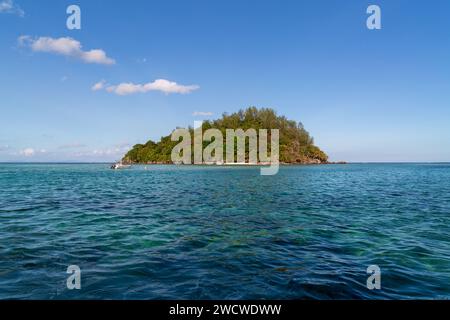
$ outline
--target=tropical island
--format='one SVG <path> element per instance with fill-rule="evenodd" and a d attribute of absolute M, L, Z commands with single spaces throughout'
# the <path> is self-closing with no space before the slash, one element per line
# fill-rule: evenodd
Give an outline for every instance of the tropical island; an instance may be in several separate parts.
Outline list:
<path fill-rule="evenodd" d="M 306 130 L 301 122 L 290 120 L 283 116 L 278 116 L 274 110 L 269 108 L 262 108 L 250 107 L 228 115 L 225 112 L 220 119 L 214 120 L 208 120 L 203 122 L 202 129 L 205 130 L 213 128 L 218 129 L 224 134 L 227 129 L 254 129 L 258 131 L 260 129 L 279 129 L 279 161 L 283 164 L 328 164 L 328 155 L 314 144 L 314 140 Z M 161 138 L 160 142 L 155 142 L 150 140 L 144 144 L 137 144 L 123 157 L 122 162 L 129 164 L 172 164 L 171 155 L 173 148 L 179 143 L 172 140 L 170 135 Z M 189 126 L 189 132 L 194 136 L 194 129 Z M 248 142 L 246 142 L 246 157 L 248 156 Z M 226 142 L 224 138 L 223 144 L 226 148 Z M 208 144 L 207 142 L 203 142 L 205 148 Z"/>

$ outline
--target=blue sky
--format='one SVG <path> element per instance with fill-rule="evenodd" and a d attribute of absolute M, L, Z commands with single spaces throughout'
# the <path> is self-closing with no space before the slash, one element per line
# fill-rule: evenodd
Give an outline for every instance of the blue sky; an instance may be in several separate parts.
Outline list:
<path fill-rule="evenodd" d="M 230 113 L 249 106 L 272 107 L 280 114 L 303 123 L 318 145 L 329 154 L 332 160 L 363 161 L 450 161 L 450 2 L 445 0 L 425 1 L 348 1 L 326 0 L 319 1 L 195 0 L 187 1 L 13 0 L 0 0 L 0 161 L 111 161 L 120 159 L 129 146 L 169 134 L 176 127 L 186 127 L 196 120 L 217 118 L 224 112 Z M 379 5 L 382 13 L 382 30 L 368 30 L 366 9 L 371 4 Z M 68 30 L 66 9 L 71 3 L 81 7 L 82 30 Z M 91 90 L 96 83 L 101 83 L 100 90 Z M 212 115 L 194 115 L 195 111 Z M 161 78 L 168 82 L 154 82 Z M 119 86 L 133 82 L 133 86 Z"/>

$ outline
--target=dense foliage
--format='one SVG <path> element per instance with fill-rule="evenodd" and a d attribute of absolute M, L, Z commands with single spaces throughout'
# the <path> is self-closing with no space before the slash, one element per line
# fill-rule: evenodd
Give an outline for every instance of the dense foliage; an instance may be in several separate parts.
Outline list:
<path fill-rule="evenodd" d="M 229 115 L 224 113 L 221 119 L 203 122 L 203 131 L 212 128 L 220 129 L 224 138 L 224 150 L 226 150 L 225 133 L 225 129 L 236 129 L 240 128 L 244 130 L 251 128 L 258 130 L 261 129 L 279 129 L 280 135 L 279 146 L 280 144 L 280 162 L 287 163 L 326 163 L 328 158 L 324 152 L 314 145 L 313 139 L 300 123 L 287 119 L 283 116 L 278 116 L 274 110 L 265 108 L 259 109 L 252 107 Z M 127 153 L 123 159 L 124 162 L 133 163 L 171 163 L 171 154 L 173 147 L 179 143 L 171 141 L 171 136 L 161 137 L 161 141 L 157 143 L 149 141 L 145 144 L 137 144 Z M 203 142 L 204 148 L 210 142 Z M 193 129 L 189 128 L 191 132 L 193 138 Z"/>

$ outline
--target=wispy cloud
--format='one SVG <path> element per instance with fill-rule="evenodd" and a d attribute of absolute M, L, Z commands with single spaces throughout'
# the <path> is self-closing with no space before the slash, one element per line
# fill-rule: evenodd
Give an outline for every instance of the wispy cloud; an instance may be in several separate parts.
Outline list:
<path fill-rule="evenodd" d="M 211 112 L 196 111 L 191 115 L 196 116 L 211 116 L 214 114 Z"/>
<path fill-rule="evenodd" d="M 123 96 L 128 95 L 139 93 L 146 93 L 152 91 L 158 91 L 162 92 L 166 94 L 188 94 L 200 88 L 198 85 L 182 85 L 175 82 L 163 79 L 158 79 L 154 81 L 144 84 L 125 83 L 121 83 L 117 85 L 106 85 L 106 83 L 101 81 L 93 86 L 91 90 L 99 90 L 104 89 L 108 92 Z"/>
<path fill-rule="evenodd" d="M 92 92 L 93 91 L 97 91 L 101 90 L 105 88 L 106 82 L 105 80 L 102 80 L 98 82 L 91 87 Z"/>
<path fill-rule="evenodd" d="M 87 147 L 87 145 L 79 143 L 69 143 L 71 144 L 67 144 L 59 146 L 58 149 L 78 149 Z"/>
<path fill-rule="evenodd" d="M 73 38 L 67 37 L 56 38 L 46 37 L 33 38 L 27 35 L 23 35 L 18 38 L 19 45 L 29 47 L 34 52 L 43 52 L 56 54 L 77 59 L 86 63 L 110 65 L 115 64 L 115 60 L 106 56 L 106 52 L 101 49 L 94 49 L 87 51 L 83 51 L 81 43 Z"/>
<path fill-rule="evenodd" d="M 10 150 L 10 146 L 8 145 L 0 145 L 0 152 L 4 152 L 5 151 Z"/>
<path fill-rule="evenodd" d="M 126 150 L 126 151 L 131 148 L 131 144 L 128 142 L 122 142 L 117 144 L 116 144 L 112 147 L 116 148 Z"/>
<path fill-rule="evenodd" d="M 140 58 L 135 61 L 138 63 L 143 64 L 147 63 L 148 59 L 147 61 L 147 58 Z"/>
<path fill-rule="evenodd" d="M 25 16 L 25 12 L 16 4 L 15 4 L 13 0 L 4 0 L 0 1 L 0 13 L 4 13 L 15 14 L 21 17 L 23 17 Z"/>
<path fill-rule="evenodd" d="M 130 145 L 126 143 L 122 143 L 124 144 L 119 144 L 109 147 L 105 148 L 101 148 L 87 151 L 83 151 L 77 152 L 73 154 L 75 157 L 92 158 L 96 158 L 107 157 L 112 159 L 113 158 L 118 158 L 122 157 L 125 153 L 131 149 Z"/>

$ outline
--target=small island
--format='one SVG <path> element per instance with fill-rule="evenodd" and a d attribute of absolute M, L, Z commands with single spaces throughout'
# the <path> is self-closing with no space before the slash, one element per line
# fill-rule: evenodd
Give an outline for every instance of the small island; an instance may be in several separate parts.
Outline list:
<path fill-rule="evenodd" d="M 327 154 L 314 144 L 314 140 L 306 130 L 301 122 L 290 120 L 283 116 L 278 116 L 274 110 L 269 108 L 262 108 L 250 107 L 228 115 L 225 112 L 220 119 L 203 121 L 203 130 L 214 128 L 219 130 L 225 133 L 226 129 L 241 129 L 246 130 L 251 128 L 256 130 L 263 129 L 279 129 L 279 160 L 281 164 L 329 164 Z M 172 149 L 176 146 L 178 142 L 172 140 L 170 135 L 161 138 L 160 142 L 149 141 L 144 144 L 137 144 L 123 157 L 122 162 L 128 164 L 172 164 L 171 157 Z M 194 135 L 194 129 L 189 126 L 189 131 Z M 248 154 L 248 142 L 246 142 L 246 151 Z M 225 148 L 226 144 L 225 138 L 223 142 Z M 204 142 L 204 148 L 208 143 Z"/>

